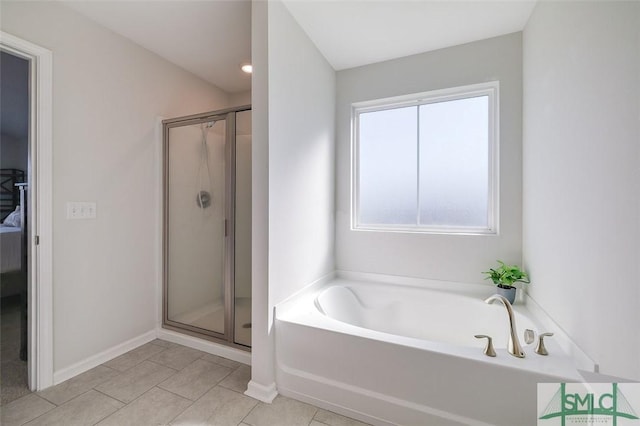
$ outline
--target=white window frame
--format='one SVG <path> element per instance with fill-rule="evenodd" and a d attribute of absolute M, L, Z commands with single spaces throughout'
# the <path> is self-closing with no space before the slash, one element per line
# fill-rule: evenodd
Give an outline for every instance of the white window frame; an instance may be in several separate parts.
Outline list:
<path fill-rule="evenodd" d="M 499 81 L 481 83 L 375 100 L 353 103 L 352 107 L 351 180 L 351 230 L 361 231 L 407 232 L 416 233 L 477 235 L 499 235 Z M 360 114 L 426 104 L 471 98 L 481 96 L 488 96 L 488 162 L 487 227 L 467 227 L 420 225 L 399 225 L 393 224 L 368 225 L 358 224 L 359 200 L 359 140 Z"/>

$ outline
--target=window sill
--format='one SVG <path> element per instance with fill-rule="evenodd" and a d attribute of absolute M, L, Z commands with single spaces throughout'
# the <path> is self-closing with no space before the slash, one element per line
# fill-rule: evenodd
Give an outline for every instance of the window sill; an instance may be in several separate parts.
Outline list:
<path fill-rule="evenodd" d="M 417 227 L 395 226 L 383 226 L 361 225 L 359 226 L 352 226 L 350 231 L 363 232 L 401 233 L 410 234 L 441 235 L 464 236 L 499 236 L 499 232 L 495 229 L 479 228 L 465 228 L 443 227 Z"/>

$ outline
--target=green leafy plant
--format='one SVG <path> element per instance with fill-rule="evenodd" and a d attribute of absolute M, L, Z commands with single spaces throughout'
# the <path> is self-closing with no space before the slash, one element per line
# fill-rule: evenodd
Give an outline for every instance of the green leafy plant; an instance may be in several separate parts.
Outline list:
<path fill-rule="evenodd" d="M 530 283 L 529 278 L 526 272 L 522 271 L 519 266 L 513 265 L 508 265 L 498 259 L 500 266 L 495 269 L 492 268 L 487 271 L 483 271 L 482 273 L 487 275 L 486 279 L 491 279 L 495 285 L 503 287 L 513 287 L 514 282 Z"/>

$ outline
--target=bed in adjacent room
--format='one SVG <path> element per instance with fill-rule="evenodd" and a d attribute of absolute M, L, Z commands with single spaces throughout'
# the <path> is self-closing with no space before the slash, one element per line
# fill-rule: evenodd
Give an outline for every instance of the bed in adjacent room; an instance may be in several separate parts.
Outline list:
<path fill-rule="evenodd" d="M 1 297 L 20 294 L 22 287 L 25 283 L 22 274 L 22 225 L 19 188 L 15 185 L 25 181 L 25 172 L 17 169 L 0 169 L 0 269 Z"/>
<path fill-rule="evenodd" d="M 2 255 L 0 261 L 0 272 L 3 273 L 21 271 L 21 245 L 22 233 L 21 228 L 17 227 L 9 226 L 2 224 L 0 227 L 0 252 Z"/>

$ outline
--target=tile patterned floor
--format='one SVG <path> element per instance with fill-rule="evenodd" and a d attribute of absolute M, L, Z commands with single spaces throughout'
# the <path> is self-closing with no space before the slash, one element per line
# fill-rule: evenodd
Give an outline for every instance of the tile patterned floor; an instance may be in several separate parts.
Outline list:
<path fill-rule="evenodd" d="M 59 426 L 119 426 L 170 425 L 193 426 L 197 425 L 230 426 L 364 426 L 361 422 L 279 395 L 272 404 L 265 404 L 244 395 L 250 376 L 250 368 L 237 362 L 165 341 L 155 340 L 108 362 L 49 389 L 24 396 L 1 407 L 0 422 L 3 426 L 34 425 Z"/>

